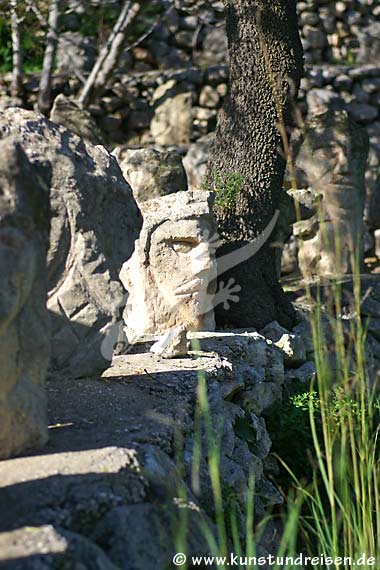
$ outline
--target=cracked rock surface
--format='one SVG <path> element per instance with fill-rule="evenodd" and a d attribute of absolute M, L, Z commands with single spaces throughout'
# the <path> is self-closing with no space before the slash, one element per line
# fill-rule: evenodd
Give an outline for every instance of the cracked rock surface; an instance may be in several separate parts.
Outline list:
<path fill-rule="evenodd" d="M 141 218 L 130 187 L 123 177 L 115 158 L 103 146 L 95 146 L 81 139 L 72 132 L 46 119 L 43 115 L 17 108 L 9 108 L 0 116 L 0 139 L 11 136 L 19 142 L 37 172 L 49 189 L 51 209 L 50 247 L 48 253 L 48 308 L 52 315 L 52 366 L 54 370 L 66 370 L 77 377 L 107 368 L 113 355 L 104 355 L 101 349 L 104 337 L 110 327 L 119 319 L 126 293 L 118 277 L 122 264 L 132 255 L 134 242 L 140 229 Z"/>
<path fill-rule="evenodd" d="M 47 438 L 46 419 L 46 399 L 44 391 L 44 382 L 49 359 L 50 337 L 48 312 L 45 305 L 47 289 L 47 277 L 45 265 L 49 231 L 48 216 L 49 203 L 47 189 L 43 182 L 36 174 L 20 145 L 11 140 L 0 141 L 0 458 L 7 458 L 28 448 L 44 444 Z"/>

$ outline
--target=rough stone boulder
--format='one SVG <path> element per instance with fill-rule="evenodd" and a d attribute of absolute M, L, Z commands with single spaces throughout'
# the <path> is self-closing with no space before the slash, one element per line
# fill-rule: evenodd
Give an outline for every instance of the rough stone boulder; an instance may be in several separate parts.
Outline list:
<path fill-rule="evenodd" d="M 368 26 L 359 30 L 358 36 L 360 47 L 357 59 L 358 63 L 366 65 L 371 63 L 378 65 L 380 52 L 380 22 L 375 21 Z"/>
<path fill-rule="evenodd" d="M 84 37 L 82 33 L 78 32 L 67 31 L 59 34 L 59 40 L 56 59 L 58 72 L 62 75 L 69 77 L 80 76 L 91 71 L 96 59 L 97 51 L 96 42 L 96 38 L 92 37 Z"/>
<path fill-rule="evenodd" d="M 28 157 L 50 188 L 52 217 L 48 258 L 48 272 L 49 284 L 48 307 L 53 315 L 52 340 L 52 365 L 55 370 L 66 371 L 75 376 L 85 375 L 106 367 L 108 362 L 101 350 L 105 335 L 118 320 L 125 293 L 124 289 L 118 277 L 122 264 L 130 257 L 140 226 L 140 215 L 129 186 L 124 179 L 115 159 L 102 146 L 94 146 L 84 141 L 70 131 L 49 121 L 41 115 L 29 111 L 13 108 L 6 111 L 0 119 L 0 138 L 13 135 L 19 140 Z"/>
<path fill-rule="evenodd" d="M 333 91 L 326 89 L 318 88 L 314 88 L 307 92 L 306 98 L 307 100 L 308 113 L 310 117 L 330 111 L 343 110 L 345 106 L 345 102 L 338 94 Z"/>
<path fill-rule="evenodd" d="M 309 188 L 313 197 L 312 204 L 317 213 L 308 219 L 299 221 L 294 225 L 294 235 L 301 240 L 298 257 L 300 269 L 303 275 L 308 278 L 323 276 L 338 276 L 351 271 L 351 252 L 355 252 L 357 258 L 362 259 L 363 217 L 365 194 L 364 178 L 368 151 L 368 136 L 365 130 L 350 119 L 345 111 L 331 111 L 314 116 L 307 122 L 302 135 L 293 138 L 293 151 L 298 188 Z"/>
<path fill-rule="evenodd" d="M 95 120 L 89 112 L 79 107 L 74 100 L 71 99 L 62 94 L 59 94 L 54 101 L 53 107 L 50 116 L 51 120 L 69 129 L 79 136 L 93 144 L 102 144 L 102 135 L 95 121 Z"/>
<path fill-rule="evenodd" d="M 163 146 L 186 145 L 190 142 L 192 123 L 192 96 L 191 92 L 183 93 L 174 93 L 172 97 L 165 94 L 161 97 L 160 94 L 154 96 L 156 103 L 154 116 L 151 122 L 151 133 L 156 143 Z M 164 90 L 165 86 L 160 86 L 158 90 Z"/>
<path fill-rule="evenodd" d="M 46 400 L 44 390 L 44 382 L 49 360 L 50 337 L 49 316 L 46 308 L 47 278 L 45 263 L 48 244 L 48 189 L 37 175 L 20 146 L 11 140 L 0 141 L 0 458 L 5 458 L 23 451 L 28 448 L 42 445 L 47 438 Z"/>
<path fill-rule="evenodd" d="M 189 190 L 196 190 L 201 188 L 206 171 L 207 164 L 209 156 L 215 137 L 214 133 L 211 133 L 203 137 L 202 137 L 190 146 L 183 163 L 186 171 L 189 183 Z"/>
<path fill-rule="evenodd" d="M 142 148 L 140 149 L 129 149 L 115 153 L 118 158 L 120 166 L 125 178 L 132 188 L 134 196 L 137 202 L 143 202 L 151 199 L 181 191 L 185 191 L 188 189 L 186 173 L 180 155 L 174 151 L 162 151 L 151 148 Z"/>
<path fill-rule="evenodd" d="M 229 58 L 227 40 L 227 35 L 225 25 L 210 26 L 203 30 L 203 39 L 202 52 L 197 58 L 200 64 L 207 66 L 218 64 L 225 64 Z"/>
<path fill-rule="evenodd" d="M 214 221 L 212 213 L 212 194 L 207 192 L 177 192 L 177 193 L 142 203 L 141 208 L 144 220 L 142 231 L 135 245 L 135 252 L 129 261 L 125 263 L 120 274 L 120 278 L 130 295 L 128 299 L 124 315 L 128 340 L 130 341 L 146 334 L 163 333 L 173 327 L 184 325 L 187 330 L 214 330 L 213 310 L 215 277 L 216 277 L 215 248 L 212 242 L 214 231 Z"/>

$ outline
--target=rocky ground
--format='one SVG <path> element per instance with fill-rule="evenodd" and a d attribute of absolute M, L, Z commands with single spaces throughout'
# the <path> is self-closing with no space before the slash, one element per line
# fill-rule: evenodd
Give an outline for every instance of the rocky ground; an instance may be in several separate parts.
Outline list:
<path fill-rule="evenodd" d="M 105 569 L 151 570 L 170 568 L 172 556 L 178 549 L 175 537 L 181 515 L 188 515 L 188 549 L 194 556 L 206 553 L 208 548 L 200 526 L 206 522 L 212 529 L 213 503 L 207 464 L 208 451 L 204 433 L 199 469 L 201 485 L 197 491 L 191 478 L 199 377 L 205 375 L 214 434 L 221 437 L 221 481 L 224 489 L 233 488 L 241 499 L 238 505 L 239 516 L 244 517 L 244 505 L 250 469 L 254 469 L 256 480 L 256 517 L 282 503 L 282 498 L 269 479 L 275 468 L 270 454 L 271 442 L 263 416 L 272 405 L 280 405 L 283 396 L 297 385 L 307 387 L 316 374 L 308 318 L 311 307 L 299 280 L 287 283 L 287 288 L 298 301 L 298 323 L 291 334 L 274 323 L 259 332 L 229 331 L 191 334 L 192 349 L 187 357 L 167 360 L 149 352 L 153 340 L 141 342 L 126 354 L 114 358 L 112 364 L 101 376 L 76 378 L 51 375 L 47 384 L 49 407 L 49 442 L 43 450 L 0 462 L 0 507 L 2 515 L 0 523 L 0 567 L 7 569 Z M 368 365 L 374 375 L 378 372 L 379 341 L 378 326 L 380 279 L 376 276 L 363 276 L 362 316 L 368 319 Z M 343 326 L 356 317 L 352 310 L 352 282 L 348 276 L 342 284 L 344 303 Z M 278 537 L 277 530 L 272 527 L 259 546 L 260 552 L 275 552 Z M 327 306 L 331 300 L 327 281 L 322 288 L 322 298 Z M 325 337 L 330 344 L 328 325 Z"/>
<path fill-rule="evenodd" d="M 182 505 L 189 517 L 189 550 L 197 555 L 208 551 L 199 526 L 213 510 L 205 457 L 201 461 L 201 488 L 197 496 L 191 491 L 190 476 L 194 438 L 194 414 L 199 370 L 206 370 L 211 411 L 215 422 L 222 423 L 221 473 L 223 485 L 231 485 L 245 493 L 250 466 L 254 465 L 261 496 L 257 510 L 281 502 L 281 496 L 263 474 L 271 443 L 260 411 L 280 396 L 284 375 L 282 351 L 256 333 L 203 333 L 202 349 L 182 359 L 164 360 L 146 351 L 149 345 L 140 345 L 138 352 L 116 358 L 110 368 L 99 377 L 74 379 L 52 377 L 47 383 L 49 400 L 49 443 L 42 451 L 0 462 L 0 504 L 1 514 L 0 533 L 1 568 L 18 569 L 70 568 L 105 569 L 117 568 L 150 569 L 170 567 L 171 559 L 177 549 L 174 542 L 173 528 L 180 514 L 179 492 L 182 484 L 187 489 L 188 501 Z M 182 479 L 175 456 L 179 433 L 183 438 L 185 475 Z M 246 423 L 250 434 L 246 441 L 236 434 L 238 421 Z M 250 391 L 255 383 L 262 381 L 266 386 L 252 398 Z M 237 393 L 244 394 L 253 411 L 249 411 L 248 403 L 232 401 Z M 263 549 L 270 548 L 270 544 L 262 544 Z"/>

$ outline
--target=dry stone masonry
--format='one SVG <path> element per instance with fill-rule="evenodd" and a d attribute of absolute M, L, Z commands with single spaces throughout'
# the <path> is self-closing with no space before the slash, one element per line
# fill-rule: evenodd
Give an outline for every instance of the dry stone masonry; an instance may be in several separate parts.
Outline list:
<path fill-rule="evenodd" d="M 148 71 L 158 67 L 162 69 L 185 66 L 191 63 L 198 65 L 207 65 L 226 62 L 227 48 L 224 21 L 224 7 L 222 2 L 218 0 L 207 1 L 201 0 L 191 1 L 181 0 L 167 15 L 146 41 L 124 56 L 123 65 L 130 71 Z M 380 16 L 380 6 L 378 0 L 298 0 L 297 5 L 299 17 L 299 26 L 307 63 L 332 62 L 369 62 L 368 56 L 376 57 L 379 44 L 376 32 Z M 58 57 L 58 67 L 61 73 L 74 75 L 75 68 L 82 73 L 89 70 L 94 61 L 96 46 L 96 38 L 87 38 L 80 41 L 80 33 L 76 31 L 83 7 L 77 4 L 77 23 L 75 23 L 75 14 L 70 14 L 70 21 L 65 22 L 67 31 L 62 37 Z M 167 8 L 170 4 L 164 0 L 155 3 L 157 9 Z"/>

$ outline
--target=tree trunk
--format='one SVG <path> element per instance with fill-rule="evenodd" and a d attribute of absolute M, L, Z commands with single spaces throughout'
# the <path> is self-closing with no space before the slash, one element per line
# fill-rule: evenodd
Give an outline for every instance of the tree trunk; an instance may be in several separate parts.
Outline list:
<path fill-rule="evenodd" d="M 224 243 L 218 252 L 218 257 L 235 250 L 253 240 L 263 231 L 273 218 L 279 206 L 286 163 L 287 131 L 291 123 L 292 104 L 296 99 L 303 70 L 303 53 L 298 31 L 296 8 L 296 0 L 225 0 L 227 11 L 227 30 L 229 46 L 230 68 L 229 88 L 224 107 L 218 121 L 215 144 L 209 161 L 206 182 L 217 193 L 215 210 L 219 233 Z M 221 307 L 216 309 L 217 324 L 238 327 L 251 326 L 261 328 L 271 321 L 276 320 L 288 327 L 292 325 L 294 310 L 283 293 L 276 276 L 274 248 L 267 242 L 252 258 L 219 277 L 226 283 L 232 276 L 242 288 L 239 302 L 232 303 L 228 311 Z"/>
<path fill-rule="evenodd" d="M 59 6 L 60 0 L 51 0 L 49 7 L 48 29 L 47 36 L 47 42 L 44 54 L 43 65 L 40 80 L 38 98 L 38 107 L 39 111 L 46 115 L 49 113 L 52 104 L 51 97 L 52 76 L 54 63 L 58 42 L 58 32 Z"/>
<path fill-rule="evenodd" d="M 128 27 L 140 11 L 142 4 L 136 2 L 132 4 L 130 0 L 127 0 L 124 5 L 121 11 L 118 19 L 107 42 L 100 52 L 96 62 L 78 98 L 78 102 L 82 107 L 86 107 L 92 100 L 95 94 L 99 89 L 103 88 L 117 65 L 119 58 L 127 37 Z"/>
<path fill-rule="evenodd" d="M 11 27 L 12 39 L 12 66 L 13 64 L 12 72 L 11 95 L 16 98 L 21 97 L 23 88 L 22 83 L 22 53 L 19 20 L 17 12 L 17 0 L 10 0 Z"/>

